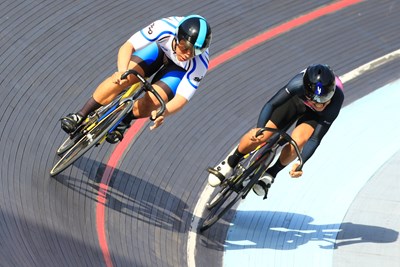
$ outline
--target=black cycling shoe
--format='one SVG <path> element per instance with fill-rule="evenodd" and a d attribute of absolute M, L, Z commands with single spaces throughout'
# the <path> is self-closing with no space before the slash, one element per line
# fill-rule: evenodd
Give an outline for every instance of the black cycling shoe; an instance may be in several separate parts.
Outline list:
<path fill-rule="evenodd" d="M 116 128 L 116 129 L 107 135 L 106 140 L 109 143 L 114 144 L 119 142 L 122 141 L 124 134 L 126 131 L 130 126 L 130 124 L 128 124 L 123 121 L 121 121 L 119 125 Z"/>
<path fill-rule="evenodd" d="M 80 115 L 76 113 L 71 113 L 66 116 L 60 119 L 61 123 L 61 127 L 67 134 L 74 132 L 81 123 L 83 119 L 84 118 Z"/>

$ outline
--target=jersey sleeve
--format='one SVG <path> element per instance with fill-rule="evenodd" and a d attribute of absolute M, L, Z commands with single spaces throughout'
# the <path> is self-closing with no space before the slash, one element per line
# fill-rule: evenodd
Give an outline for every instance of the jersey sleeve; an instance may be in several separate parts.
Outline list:
<path fill-rule="evenodd" d="M 344 101 L 343 86 L 341 83 L 337 85 L 336 91 L 330 103 L 323 112 L 323 114 L 320 118 L 316 127 L 312 135 L 305 145 L 302 151 L 302 155 L 304 163 L 312 156 L 318 147 L 323 138 L 328 131 L 334 121 L 335 121 L 339 114 Z"/>
<path fill-rule="evenodd" d="M 324 135 L 326 134 L 330 127 L 330 125 L 322 124 L 318 124 L 309 140 L 307 141 L 303 148 L 301 153 L 303 160 L 303 164 L 312 156 L 318 147 Z"/>
<path fill-rule="evenodd" d="M 302 73 L 299 73 L 289 81 L 287 85 L 279 90 L 264 106 L 260 113 L 257 123 L 257 128 L 263 128 L 270 118 L 273 112 L 277 107 L 281 105 L 287 101 L 292 97 L 301 93 L 302 87 Z"/>
<path fill-rule="evenodd" d="M 201 55 L 194 58 L 192 62 L 193 66 L 187 70 L 185 75 L 179 85 L 177 89 L 176 93 L 182 96 L 189 101 L 192 97 L 196 91 L 202 80 L 206 74 L 208 69 L 209 64 L 208 53 L 206 53 Z"/>
<path fill-rule="evenodd" d="M 178 20 L 174 16 L 169 18 L 164 18 L 156 21 L 152 23 L 146 27 L 132 35 L 128 40 L 133 46 L 136 51 L 146 46 L 155 41 L 157 41 L 166 36 L 175 35 L 175 29 L 178 24 Z"/>

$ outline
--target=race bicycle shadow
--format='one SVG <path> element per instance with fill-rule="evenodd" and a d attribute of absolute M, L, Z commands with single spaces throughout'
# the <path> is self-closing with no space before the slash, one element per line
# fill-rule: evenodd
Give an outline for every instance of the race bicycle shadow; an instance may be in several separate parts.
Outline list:
<path fill-rule="evenodd" d="M 236 225 L 234 225 L 227 237 L 225 244 L 225 250 L 233 250 L 251 248 L 269 248 L 279 250 L 292 250 L 309 242 L 316 242 L 321 249 L 337 249 L 344 246 L 361 243 L 390 243 L 395 242 L 398 238 L 399 233 L 394 230 L 378 226 L 358 224 L 349 222 L 326 224 L 313 224 L 314 219 L 309 216 L 301 214 L 274 211 L 237 211 L 236 218 L 240 217 L 244 218 Z"/>
<path fill-rule="evenodd" d="M 184 226 L 192 215 L 188 210 L 187 204 L 174 194 L 162 189 L 159 185 L 150 183 L 145 177 L 138 177 L 116 168 L 108 182 L 108 187 L 105 191 L 105 206 L 116 211 L 121 215 L 127 216 L 139 221 L 170 231 L 177 232 L 185 232 L 186 230 Z M 101 181 L 107 165 L 98 161 L 83 157 L 73 164 L 73 167 L 78 169 L 85 177 L 74 178 L 73 172 L 62 173 L 52 178 L 63 184 L 74 191 L 81 194 L 95 202 L 99 203 L 99 192 L 100 186 L 104 189 L 104 185 Z M 95 174 L 92 170 L 96 170 Z"/>

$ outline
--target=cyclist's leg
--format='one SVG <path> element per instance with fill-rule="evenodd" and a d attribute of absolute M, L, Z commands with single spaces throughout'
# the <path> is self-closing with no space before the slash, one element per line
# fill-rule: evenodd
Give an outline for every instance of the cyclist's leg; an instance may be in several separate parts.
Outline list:
<path fill-rule="evenodd" d="M 177 89 L 185 74 L 186 70 L 176 65 L 172 61 L 167 61 L 163 68 L 158 71 L 154 77 L 152 83 L 153 87 L 160 95 L 166 103 L 173 99 L 175 96 Z M 152 93 L 146 92 L 144 96 L 134 103 L 133 112 L 134 116 L 140 118 L 145 117 L 149 117 L 152 111 L 157 109 L 161 105 L 156 98 Z"/>
<path fill-rule="evenodd" d="M 129 76 L 127 82 L 120 84 L 115 83 L 115 77 L 112 77 L 117 73 L 115 73 L 107 78 L 101 83 L 97 87 L 92 96 L 83 106 L 79 111 L 75 113 L 71 113 L 61 119 L 61 127 L 65 132 L 69 133 L 73 132 L 90 113 L 104 105 L 110 103 L 124 88 L 137 82 L 137 78 L 132 75 Z M 140 63 L 144 61 L 138 57 L 133 55 L 129 64 L 129 68 L 134 69 L 141 74 L 145 73 Z"/>
<path fill-rule="evenodd" d="M 143 118 L 148 117 L 150 116 L 152 111 L 155 110 L 160 107 L 160 104 L 157 99 L 152 93 L 148 92 L 146 92 L 143 97 L 139 99 L 134 103 L 133 112 L 133 116 L 136 118 Z M 153 87 L 159 94 L 166 103 L 169 101 L 168 92 L 168 90 L 162 84 L 158 83 L 156 83 L 152 84 Z"/>
<path fill-rule="evenodd" d="M 317 118 L 315 113 L 308 110 L 308 111 L 303 114 L 299 119 L 296 124 L 296 126 L 292 132 L 291 136 L 298 145 L 300 150 L 304 147 L 305 143 L 309 140 L 312 135 L 317 124 Z M 276 178 L 277 173 L 287 166 L 291 162 L 297 157 L 294 149 L 291 145 L 287 144 L 282 150 L 279 158 L 273 167 L 266 171 Z"/>
<path fill-rule="evenodd" d="M 256 132 L 260 129 L 258 128 L 252 129 L 243 136 L 240 141 L 238 147 L 234 150 L 222 161 L 214 168 L 210 168 L 208 169 L 210 173 L 208 179 L 208 183 L 213 187 L 217 186 L 226 178 L 232 175 L 234 169 L 243 157 L 243 156 L 257 148 L 257 146 L 268 140 L 273 134 L 272 132 L 265 132 L 259 137 L 255 138 Z M 276 129 L 276 125 L 271 121 L 267 122 L 267 127 L 274 128 Z"/>
<path fill-rule="evenodd" d="M 126 116 L 115 129 L 115 130 L 108 135 L 106 141 L 110 143 L 114 144 L 122 140 L 126 131 L 130 126 L 132 121 L 135 119 L 149 117 L 152 111 L 157 109 L 160 105 L 157 99 L 153 94 L 149 92 L 145 92 L 143 96 L 135 101 L 134 100 L 132 112 L 126 115 Z M 168 88 L 165 88 L 162 84 L 156 83 L 152 84 L 153 88 L 157 91 L 163 100 L 167 103 L 169 101 L 168 92 Z"/>
<path fill-rule="evenodd" d="M 302 149 L 313 133 L 315 128 L 311 125 L 307 123 L 302 123 L 298 125 L 297 125 L 293 131 L 291 135 L 293 139 L 298 145 L 299 149 Z M 287 144 L 282 150 L 280 157 L 280 161 L 283 165 L 287 165 L 291 162 L 296 159 L 297 155 L 295 150 L 292 145 Z"/>
<path fill-rule="evenodd" d="M 140 50 L 134 52 L 131 58 L 129 65 L 129 69 L 133 69 L 143 76 L 149 77 L 155 73 L 163 64 L 163 60 L 164 54 L 157 44 L 153 43 Z M 93 98 L 99 103 L 103 105 L 110 103 L 122 90 L 138 81 L 137 77 L 133 75 L 128 76 L 127 82 L 121 85 L 114 83 L 115 79 L 114 74 L 113 74 L 100 84 L 93 94 Z"/>
<path fill-rule="evenodd" d="M 156 43 L 154 43 L 140 50 L 134 52 L 129 63 L 128 69 L 133 69 L 143 76 L 149 77 L 153 74 L 162 66 L 164 53 L 160 50 Z M 95 101 L 101 105 L 105 105 L 109 103 L 119 94 L 127 87 L 139 81 L 135 75 L 129 75 L 126 82 L 120 85 L 120 84 L 115 83 L 115 79 L 114 75 L 120 75 L 115 73 L 114 74 L 105 79 L 95 90 L 92 97 Z M 89 113 L 94 110 L 93 108 Z"/>
<path fill-rule="evenodd" d="M 270 119 L 265 126 L 269 128 L 278 129 L 287 129 L 294 121 L 298 117 L 305 112 L 304 104 L 302 104 L 300 99 L 296 98 L 291 98 L 291 99 L 275 109 L 271 115 Z M 260 129 L 254 129 L 250 131 L 242 138 L 238 147 L 238 151 L 242 154 L 247 154 L 253 150 L 259 145 L 269 140 L 273 133 L 268 131 L 264 132 L 262 136 L 255 138 L 255 134 Z M 235 164 L 238 160 L 232 162 Z"/>
<path fill-rule="evenodd" d="M 286 129 L 290 128 L 293 123 L 306 112 L 306 108 L 304 106 L 298 98 L 294 98 L 282 106 L 280 111 L 274 112 L 271 118 L 276 124 L 279 129 Z M 267 197 L 268 191 L 276 176 L 279 171 L 286 167 L 287 163 L 282 161 L 281 156 L 272 166 L 268 168 L 264 174 L 254 186 L 253 190 L 256 194 L 265 198 Z"/>
<path fill-rule="evenodd" d="M 153 88 L 154 88 L 165 102 L 166 103 L 170 101 L 175 95 L 175 93 L 179 84 L 186 72 L 184 69 L 179 67 L 172 62 L 169 62 L 165 57 L 161 49 L 156 45 L 151 45 L 151 47 L 139 52 L 138 55 L 144 57 L 149 54 L 153 56 L 148 59 L 141 61 L 140 64 L 145 73 L 145 76 L 150 77 L 155 73 L 152 83 Z M 111 134 L 108 134 L 107 141 L 111 143 L 115 143 L 122 140 L 125 132 L 129 127 L 132 119 L 149 117 L 152 111 L 157 110 L 160 106 L 160 104 L 156 97 L 150 92 L 145 92 L 145 94 L 134 102 L 132 113 L 128 114 Z M 142 55 L 143 52 L 146 55 Z"/>
<path fill-rule="evenodd" d="M 247 132 L 241 139 L 238 148 L 238 152 L 239 152 L 244 155 L 252 151 L 257 148 L 257 146 L 267 141 L 273 134 L 272 132 L 267 131 L 262 133 L 259 137 L 255 138 L 257 131 L 261 129 L 259 128 L 254 128 Z M 276 129 L 278 128 L 276 124 L 271 120 L 269 120 L 266 125 L 266 127 Z"/>
<path fill-rule="evenodd" d="M 121 84 L 115 83 L 114 74 L 107 78 L 101 83 L 99 85 L 93 93 L 93 99 L 101 105 L 105 105 L 110 103 L 119 94 L 127 87 L 139 81 L 138 79 L 132 75 L 128 77 L 127 81 Z M 143 75 L 143 71 L 141 67 L 134 61 L 130 61 L 129 68 L 131 69 L 135 69 L 138 73 Z"/>
<path fill-rule="evenodd" d="M 143 76 L 148 77 L 152 76 L 155 73 L 164 65 L 164 53 L 156 43 L 153 43 L 140 50 L 134 52 L 128 67 L 129 69 L 133 69 Z M 111 101 L 126 87 L 138 82 L 137 76 L 131 75 L 128 78 L 128 82 L 120 86 L 114 83 L 115 77 L 112 76 L 105 80 L 96 90 L 93 96 L 97 101 L 101 102 L 99 99 L 105 100 L 104 104 Z M 122 121 L 113 132 L 108 135 L 106 140 L 111 143 L 116 143 L 122 140 L 125 132 L 130 126 L 132 120 L 142 117 L 138 115 L 134 116 L 133 109 Z M 148 105 L 151 107 L 151 100 Z M 147 95 L 143 98 L 146 99 Z"/>

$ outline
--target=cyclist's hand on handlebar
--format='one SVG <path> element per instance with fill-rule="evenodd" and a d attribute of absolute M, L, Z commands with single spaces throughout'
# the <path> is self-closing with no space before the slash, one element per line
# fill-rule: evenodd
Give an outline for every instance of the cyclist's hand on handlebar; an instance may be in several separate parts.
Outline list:
<path fill-rule="evenodd" d="M 302 176 L 303 172 L 302 170 L 296 171 L 297 167 L 301 164 L 298 162 L 297 162 L 293 164 L 292 167 L 292 168 L 289 173 L 292 178 L 300 178 L 298 177 Z"/>
<path fill-rule="evenodd" d="M 263 141 L 264 135 L 263 133 L 262 133 L 258 135 L 257 134 L 259 130 L 260 129 L 252 129 L 250 132 L 250 141 L 253 142 L 258 142 Z"/>
<path fill-rule="evenodd" d="M 156 118 L 155 119 L 157 112 L 155 109 L 153 112 L 152 110 L 151 117 L 154 121 L 153 125 L 151 127 L 150 125 L 150 130 L 153 130 L 157 128 L 161 125 L 163 124 L 164 120 L 164 116 L 162 115 Z"/>
<path fill-rule="evenodd" d="M 119 85 L 122 85 L 128 82 L 128 81 L 126 78 L 125 80 L 121 79 L 122 74 L 126 73 L 124 72 L 115 72 L 112 76 L 112 82 Z"/>

